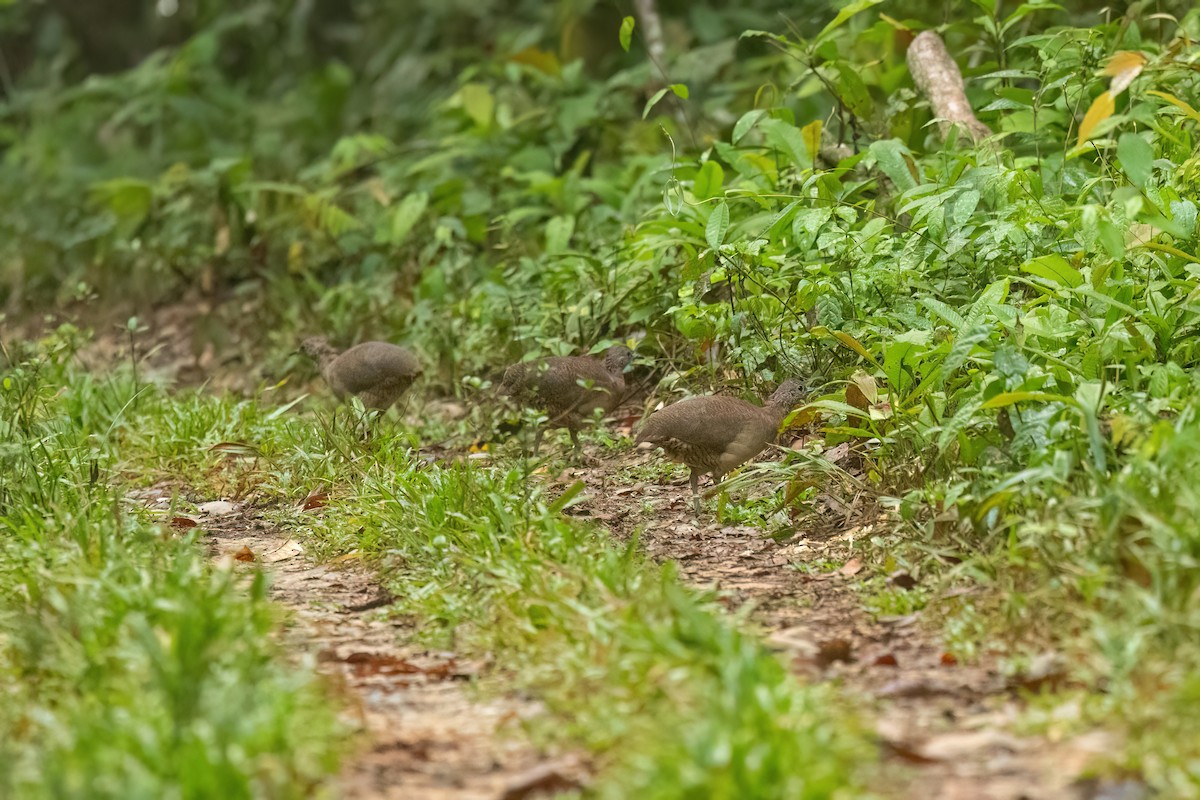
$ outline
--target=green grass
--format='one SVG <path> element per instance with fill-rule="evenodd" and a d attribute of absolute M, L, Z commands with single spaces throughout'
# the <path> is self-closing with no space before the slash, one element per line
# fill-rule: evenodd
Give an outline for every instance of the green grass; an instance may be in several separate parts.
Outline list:
<path fill-rule="evenodd" d="M 860 798 L 875 750 L 833 689 L 800 685 L 779 660 L 710 600 L 682 586 L 672 568 L 645 560 L 635 543 L 617 544 L 601 529 L 573 522 L 561 513 L 583 487 L 551 499 L 527 472 L 531 464 L 520 458 L 495 464 L 431 463 L 414 455 L 411 434 L 395 425 L 378 425 L 371 437 L 323 412 L 303 417 L 274 404 L 136 386 L 123 373 L 104 381 L 64 370 L 60 356 L 41 355 L 5 375 L 20 448 L 4 450 L 11 464 L 28 472 L 6 487 L 4 572 L 3 667 L 12 687 L 0 718 L 6 781 L 24 796 L 80 795 L 70 786 L 131 787 L 147 796 L 305 796 L 333 766 L 338 738 L 327 707 L 311 677 L 282 665 L 269 637 L 277 622 L 257 579 L 246 594 L 227 573 L 209 567 L 196 540 L 173 535 L 121 501 L 122 486 L 168 480 L 211 496 L 241 493 L 274 508 L 269 513 L 319 556 L 358 550 L 399 598 L 396 612 L 417 618 L 426 640 L 469 654 L 490 653 L 550 710 L 532 734 L 554 747 L 581 746 L 595 753 L 602 771 L 592 792 L 599 797 Z M 319 484 L 330 488 L 331 500 L 320 512 L 299 513 L 293 504 Z M 35 528 L 29 521 L 45 503 L 59 515 Z M 240 442 L 237 458 L 214 444 Z"/>
<path fill-rule="evenodd" d="M 127 378 L 104 380 L 63 371 L 59 361 L 34 357 L 3 373 L 0 395 L 0 677 L 0 796 L 28 798 L 210 798 L 309 797 L 336 765 L 340 734 L 321 686 L 309 672 L 289 666 L 271 640 L 278 623 L 260 575 L 247 586 L 231 573 L 210 567 L 200 542 L 154 523 L 123 497 L 117 442 L 140 405 L 159 391 L 146 386 L 139 392 Z M 177 439 L 163 429 L 164 458 L 177 457 Z"/>

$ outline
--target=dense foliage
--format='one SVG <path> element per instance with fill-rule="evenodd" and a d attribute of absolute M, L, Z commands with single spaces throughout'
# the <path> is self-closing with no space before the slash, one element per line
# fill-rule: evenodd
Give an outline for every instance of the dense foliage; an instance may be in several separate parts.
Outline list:
<path fill-rule="evenodd" d="M 1184 796 L 1197 796 L 1195 737 L 1172 728 L 1198 711 L 1194 662 L 1200 650 L 1199 494 L 1190 479 L 1200 458 L 1197 186 L 1200 181 L 1200 12 L 1181 2 L 1094 12 L 1085 5 L 949 3 L 943 13 L 861 0 L 812 24 L 795 6 L 663 3 L 670 59 L 648 64 L 638 26 L 625 52 L 619 13 L 604 4 L 509 4 L 420 2 L 420 14 L 353 4 L 336 14 L 307 3 L 197 4 L 157 33 L 167 46 L 79 81 L 88 54 L 54 60 L 34 51 L 0 106 L 0 205 L 0 292 L 14 313 L 40 302 L 147 303 L 200 295 L 222 299 L 235 329 L 254 311 L 247 347 L 267 351 L 266 373 L 277 374 L 300 331 L 325 330 L 346 341 L 372 336 L 414 341 L 434 367 L 429 390 L 468 394 L 500 364 L 529 351 L 562 353 L 632 338 L 664 397 L 728 382 L 750 387 L 801 372 L 819 388 L 800 422 L 819 434 L 814 449 L 851 443 L 872 496 L 893 512 L 894 529 L 875 544 L 951 586 L 990 587 L 942 605 L 951 639 L 965 657 L 994 644 L 1017 661 L 1046 646 L 1067 651 L 1097 719 L 1123 714 L 1134 738 L 1124 762 Z M 941 30 L 967 76 L 971 105 L 996 134 L 985 143 L 941 136 L 903 61 L 913 34 L 944 22 Z M 20 3 L 0 7 L 5 31 L 39 31 L 45 49 L 67 33 Z M 803 505 L 812 471 L 795 456 L 779 497 Z"/>

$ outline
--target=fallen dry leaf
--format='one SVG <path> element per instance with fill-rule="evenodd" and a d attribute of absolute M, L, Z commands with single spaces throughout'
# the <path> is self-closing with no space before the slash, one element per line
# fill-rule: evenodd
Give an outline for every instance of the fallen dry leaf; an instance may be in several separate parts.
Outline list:
<path fill-rule="evenodd" d="M 841 575 L 849 577 L 857 574 L 862 571 L 864 564 L 857 558 L 850 558 L 838 571 Z"/>
<path fill-rule="evenodd" d="M 951 689 L 943 684 L 921 678 L 901 678 L 888 683 L 878 690 L 877 695 L 882 698 L 915 698 L 932 697 L 940 695 L 951 694 Z"/>
<path fill-rule="evenodd" d="M 956 666 L 958 662 L 957 658 L 951 653 L 947 652 L 943 652 L 940 657 L 939 661 L 942 666 Z"/>
<path fill-rule="evenodd" d="M 235 503 L 223 500 L 218 500 L 200 504 L 197 508 L 203 515 L 210 516 L 223 516 L 231 514 L 237 511 L 238 507 Z"/>
<path fill-rule="evenodd" d="M 898 666 L 898 661 L 896 657 L 893 653 L 887 653 L 877 657 L 873 662 L 873 666 L 887 666 L 894 667 Z"/>
<path fill-rule="evenodd" d="M 208 452 L 219 453 L 229 458 L 233 458 L 260 457 L 261 453 L 258 448 L 250 444 L 242 442 L 220 442 L 210 447 Z"/>
<path fill-rule="evenodd" d="M 881 742 L 887 755 L 897 757 L 910 763 L 919 764 L 928 764 L 937 763 L 937 759 L 932 758 L 924 754 L 915 746 L 910 743 L 900 740 L 882 739 Z"/>
<path fill-rule="evenodd" d="M 197 521 L 189 517 L 183 516 L 173 516 L 170 521 L 170 526 L 178 530 L 184 530 L 197 527 L 198 523 Z"/>
<path fill-rule="evenodd" d="M 244 545 L 232 555 L 238 562 L 251 562 L 255 561 L 256 557 L 252 550 L 248 546 Z"/>
<path fill-rule="evenodd" d="M 822 642 L 814 660 L 822 667 L 827 667 L 837 661 L 848 663 L 853 662 L 852 644 L 849 640 L 842 638 L 837 638 Z"/>
<path fill-rule="evenodd" d="M 938 761 L 960 760 L 985 751 L 995 751 L 1018 752 L 1022 747 L 1021 741 L 1006 732 L 993 729 L 985 729 L 976 731 L 945 733 L 930 739 L 920 749 L 925 756 Z"/>
<path fill-rule="evenodd" d="M 314 490 L 308 494 L 301 504 L 302 510 L 306 511 L 324 507 L 327 503 L 328 499 L 328 493 L 320 490 Z"/>
<path fill-rule="evenodd" d="M 565 792 L 581 788 L 582 784 L 576 779 L 567 774 L 568 767 L 559 763 L 551 763 L 536 766 L 516 776 L 510 780 L 500 796 L 501 800 L 524 800 L 538 795 Z"/>
<path fill-rule="evenodd" d="M 888 583 L 899 588 L 907 590 L 914 588 L 917 584 L 917 580 L 904 570 L 897 570 L 890 575 L 888 579 Z"/>
<path fill-rule="evenodd" d="M 290 559 L 305 552 L 305 548 L 293 539 L 288 539 L 275 549 L 268 551 L 264 551 L 262 560 L 267 563 L 275 563 Z"/>

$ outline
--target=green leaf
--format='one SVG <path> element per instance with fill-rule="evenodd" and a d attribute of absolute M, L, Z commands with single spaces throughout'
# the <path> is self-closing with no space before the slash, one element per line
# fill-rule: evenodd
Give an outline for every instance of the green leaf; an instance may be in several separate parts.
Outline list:
<path fill-rule="evenodd" d="M 490 90 L 482 84 L 476 83 L 467 83 L 460 89 L 459 95 L 463 108 L 479 128 L 487 128 L 491 125 L 495 104 L 494 98 Z"/>
<path fill-rule="evenodd" d="M 575 217 L 568 215 L 560 215 L 552 218 L 548 221 L 545 232 L 546 250 L 547 254 L 557 254 L 566 251 L 568 247 L 575 228 Z"/>
<path fill-rule="evenodd" d="M 630 50 L 632 34 L 635 28 L 636 22 L 634 16 L 625 16 L 622 21 L 619 33 L 619 41 L 623 50 L 627 52 Z"/>
<path fill-rule="evenodd" d="M 764 133 L 767 143 L 781 151 L 787 161 L 798 166 L 805 167 L 811 166 L 812 162 L 808 154 L 802 133 L 799 129 L 785 121 L 777 119 L 766 119 L 759 126 Z"/>
<path fill-rule="evenodd" d="M 944 453 L 964 429 L 971 423 L 972 419 L 979 410 L 981 404 L 978 397 L 974 397 L 962 404 L 950 420 L 943 422 L 942 429 L 938 437 L 937 446 L 939 453 Z"/>
<path fill-rule="evenodd" d="M 916 330 L 895 335 L 884 347 L 884 371 L 893 390 L 902 394 L 906 391 L 915 371 L 908 368 L 916 364 L 925 353 L 930 336 L 929 332 Z"/>
<path fill-rule="evenodd" d="M 884 1 L 882 0 L 855 0 L 841 9 L 832 21 L 825 26 L 818 35 L 817 40 L 821 39 L 842 25 L 852 17 L 861 12 Z"/>
<path fill-rule="evenodd" d="M 709 160 L 703 164 L 698 171 L 693 184 L 693 192 L 697 199 L 704 200 L 714 197 L 721 193 L 723 187 L 724 173 L 720 164 L 713 160 Z"/>
<path fill-rule="evenodd" d="M 549 514 L 554 515 L 561 513 L 573 500 L 579 496 L 586 486 L 582 480 L 577 480 L 562 493 L 547 509 Z"/>
<path fill-rule="evenodd" d="M 647 118 L 649 113 L 658 102 L 670 91 L 670 87 L 666 87 L 657 91 L 647 102 L 644 107 L 642 115 L 643 120 Z"/>
<path fill-rule="evenodd" d="M 716 249 L 722 244 L 729 226 L 730 216 L 727 203 L 723 199 L 712 210 L 708 219 L 705 233 L 707 242 L 711 248 Z"/>
<path fill-rule="evenodd" d="M 669 85 L 671 90 L 677 97 L 687 100 L 689 96 L 689 91 L 686 84 L 678 83 Z"/>
<path fill-rule="evenodd" d="M 151 185 L 147 182 L 131 178 L 117 178 L 92 186 L 93 201 L 104 207 L 115 216 L 119 228 L 125 236 L 132 235 L 138 228 L 149 214 L 153 203 L 153 191 Z"/>
<path fill-rule="evenodd" d="M 995 409 L 1010 406 L 1017 403 L 1034 401 L 1041 402 L 1059 402 L 1074 406 L 1078 403 L 1070 397 L 1052 393 L 1033 391 L 1014 391 L 1012 392 L 1004 392 L 995 396 L 982 404 L 981 409 Z"/>
<path fill-rule="evenodd" d="M 871 116 L 873 109 L 873 102 L 865 83 L 862 78 L 858 67 L 847 62 L 837 62 L 836 67 L 838 74 L 837 88 L 840 97 L 850 111 L 860 118 L 866 118 Z"/>
<path fill-rule="evenodd" d="M 1125 173 L 1133 184 L 1139 188 L 1144 188 L 1151 174 L 1154 157 L 1153 148 L 1141 135 L 1127 131 L 1119 137 L 1117 151 L 1118 158 Z"/>
<path fill-rule="evenodd" d="M 424 191 L 406 196 L 402 202 L 396 206 L 392 212 L 384 238 L 386 243 L 394 246 L 402 243 L 412 230 L 428 206 L 428 196 Z"/>
<path fill-rule="evenodd" d="M 1020 267 L 1021 271 L 1044 279 L 1052 283 L 1073 288 L 1084 284 L 1084 278 L 1081 272 L 1070 264 L 1068 260 L 1059 254 L 1048 254 L 1028 261 Z"/>
<path fill-rule="evenodd" d="M 851 335 L 842 331 L 828 331 L 822 327 L 818 326 L 822 331 L 831 333 L 840 343 L 857 353 L 871 363 L 879 366 L 877 361 L 866 347 Z M 818 328 L 814 328 L 812 332 L 817 334 Z"/>
<path fill-rule="evenodd" d="M 908 191 L 916 187 L 920 182 L 919 173 L 908 149 L 897 139 L 874 141 L 869 148 L 870 153 L 876 160 L 881 170 L 903 191 Z"/>
<path fill-rule="evenodd" d="M 734 126 L 731 139 L 731 143 L 736 144 L 754 127 L 757 122 L 767 114 L 766 109 L 754 109 L 741 117 Z"/>

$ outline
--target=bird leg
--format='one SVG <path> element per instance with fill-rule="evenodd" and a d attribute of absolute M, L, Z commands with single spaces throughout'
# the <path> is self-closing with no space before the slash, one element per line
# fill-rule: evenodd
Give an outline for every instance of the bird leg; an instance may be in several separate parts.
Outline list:
<path fill-rule="evenodd" d="M 701 502 L 699 494 L 698 483 L 701 472 L 694 467 L 691 471 L 689 481 L 692 494 L 695 513 L 698 518 L 701 516 Z"/>
<path fill-rule="evenodd" d="M 539 426 L 536 432 L 533 446 L 532 455 L 536 457 L 539 451 L 541 442 L 545 432 L 545 426 Z"/>

